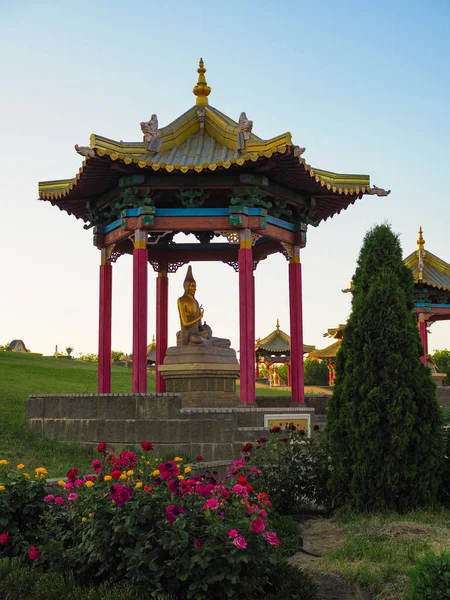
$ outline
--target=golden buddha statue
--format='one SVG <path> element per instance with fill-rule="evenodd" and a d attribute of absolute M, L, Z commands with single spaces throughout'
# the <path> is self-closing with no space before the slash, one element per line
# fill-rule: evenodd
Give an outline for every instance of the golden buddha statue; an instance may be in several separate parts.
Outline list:
<path fill-rule="evenodd" d="M 203 307 L 195 300 L 196 283 L 193 277 L 191 265 L 189 267 L 183 284 L 185 292 L 182 297 L 178 299 L 177 303 L 181 326 L 181 331 L 177 334 L 178 341 L 178 345 L 199 344 L 207 344 L 215 346 L 230 347 L 230 340 L 212 337 L 212 331 L 210 327 L 206 322 L 202 322 L 204 311 Z"/>

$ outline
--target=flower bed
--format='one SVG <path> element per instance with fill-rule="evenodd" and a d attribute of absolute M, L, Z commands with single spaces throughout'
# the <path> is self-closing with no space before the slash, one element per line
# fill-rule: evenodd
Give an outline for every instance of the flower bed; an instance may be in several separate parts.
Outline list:
<path fill-rule="evenodd" d="M 271 527 L 271 503 L 267 492 L 255 490 L 262 475 L 261 470 L 242 459 L 234 461 L 227 476 L 221 479 L 217 473 L 206 472 L 201 476 L 192 474 L 192 469 L 180 456 L 166 462 L 154 457 L 152 444 L 143 441 L 141 453 L 123 452 L 116 456 L 103 442 L 98 446 L 99 458 L 92 462 L 93 475 L 81 475 L 76 468 L 68 470 L 67 481 L 59 481 L 60 492 L 49 494 L 45 486 L 46 469 L 39 467 L 31 478 L 20 464 L 12 469 L 5 460 L 0 462 L 0 557 L 20 556 L 33 567 L 73 574 L 78 582 L 99 584 L 103 581 L 127 581 L 138 590 L 150 590 L 154 594 L 171 594 L 176 598 L 261 598 L 271 593 L 271 576 L 282 561 L 277 534 Z"/>

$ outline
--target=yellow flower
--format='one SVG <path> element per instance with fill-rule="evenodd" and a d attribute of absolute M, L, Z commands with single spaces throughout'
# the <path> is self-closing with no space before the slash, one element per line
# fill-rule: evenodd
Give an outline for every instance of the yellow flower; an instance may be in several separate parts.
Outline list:
<path fill-rule="evenodd" d="M 1 485 L 0 486 L 0 492 L 4 491 L 5 490 L 5 486 Z"/>
<path fill-rule="evenodd" d="M 66 482 L 62 480 L 59 480 L 58 483 L 59 486 L 63 488 L 65 488 L 66 484 Z"/>
<path fill-rule="evenodd" d="M 20 470 L 22 470 L 25 466 L 25 465 L 21 463 L 22 464 L 17 465 L 17 469 Z"/>
<path fill-rule="evenodd" d="M 29 477 L 30 479 L 30 475 L 27 473 L 23 473 L 24 477 L 28 479 Z"/>
<path fill-rule="evenodd" d="M 183 475 L 178 475 L 178 479 L 180 480 L 184 480 L 185 479 Z"/>
<path fill-rule="evenodd" d="M 146 464 L 149 465 L 151 464 L 150 461 L 146 461 Z"/>
<path fill-rule="evenodd" d="M 134 475 L 134 471 L 132 470 L 128 470 L 126 474 L 126 475 L 130 477 Z"/>
<path fill-rule="evenodd" d="M 143 455 L 140 456 L 142 457 L 140 458 L 145 459 L 145 456 Z"/>
<path fill-rule="evenodd" d="M 142 482 L 138 481 L 135 486 L 135 488 L 141 488 L 142 486 Z"/>
<path fill-rule="evenodd" d="M 119 478 L 122 480 L 127 478 L 125 477 L 127 477 L 125 473 L 124 473 L 122 474 L 121 474 Z"/>
<path fill-rule="evenodd" d="M 0 465 L 7 465 L 9 464 L 8 461 L 5 460 L 5 459 L 1 459 L 3 460 L 0 460 Z"/>
<path fill-rule="evenodd" d="M 175 458 L 174 456 L 174 460 L 175 462 L 179 462 L 183 461 L 183 458 L 176 456 Z"/>
<path fill-rule="evenodd" d="M 89 513 L 88 516 L 89 518 L 93 518 L 93 513 Z"/>
<path fill-rule="evenodd" d="M 85 486 L 89 488 L 92 488 L 90 487 L 94 486 L 94 482 L 89 480 L 85 482 Z"/>
<path fill-rule="evenodd" d="M 48 473 L 46 469 L 42 467 L 35 469 L 35 477 L 39 479 L 45 477 L 45 475 Z"/>
<path fill-rule="evenodd" d="M 104 475 L 104 481 L 108 481 L 112 480 L 112 477 L 110 475 L 106 475 L 105 477 Z"/>
<path fill-rule="evenodd" d="M 84 517 L 82 518 L 82 522 L 84 522 L 88 519 L 85 517 Z"/>
<path fill-rule="evenodd" d="M 192 471 L 192 467 L 188 466 L 184 468 L 184 473 L 190 473 Z"/>
<path fill-rule="evenodd" d="M 156 476 L 160 475 L 160 471 L 157 469 L 155 469 L 151 474 L 153 475 L 151 476 Z"/>

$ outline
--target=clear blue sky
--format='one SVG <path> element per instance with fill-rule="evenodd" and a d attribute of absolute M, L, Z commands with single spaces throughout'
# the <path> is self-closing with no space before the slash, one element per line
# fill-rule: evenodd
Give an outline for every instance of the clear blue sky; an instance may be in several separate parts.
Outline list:
<path fill-rule="evenodd" d="M 372 184 L 393 190 L 388 198 L 367 197 L 309 233 L 309 243 L 302 256 L 303 268 L 305 342 L 324 347 L 323 331 L 347 320 L 350 296 L 339 291 L 348 286 L 365 231 L 373 224 L 388 220 L 401 237 L 405 255 L 416 249 L 417 230 L 422 224 L 428 249 L 450 263 L 450 195 L 447 182 L 450 153 L 450 4 L 448 0 L 413 1 L 323 0 L 319 2 L 247 0 L 125 3 L 114 1 L 41 2 L 0 0 L 1 93 L 0 98 L 0 199 L 2 215 L 1 251 L 0 344 L 21 337 L 32 350 L 50 354 L 55 347 L 73 346 L 76 352 L 97 352 L 98 269 L 99 253 L 92 245 L 92 233 L 83 230 L 82 223 L 37 198 L 37 181 L 74 177 L 81 163 L 73 144 L 88 145 L 90 133 L 128 141 L 141 140 L 140 122 L 157 113 L 160 126 L 165 126 L 195 103 L 192 93 L 199 56 L 203 56 L 212 93 L 209 102 L 236 120 L 242 110 L 254 121 L 254 132 L 264 139 L 291 130 L 295 144 L 306 146 L 306 162 L 321 169 L 370 174 Z M 238 348 L 238 278 L 230 266 L 209 264 L 193 265 L 206 318 L 218 336 L 229 335 Z M 280 255 L 261 262 L 256 272 L 256 335 L 262 337 L 274 328 L 277 317 L 285 331 L 289 331 L 287 265 Z M 129 352 L 131 348 L 131 258 L 126 256 L 117 262 L 114 275 L 113 348 Z M 170 343 L 177 329 L 176 299 L 182 292 L 183 269 L 170 279 Z M 450 323 L 433 325 L 429 348 L 450 347 Z M 149 338 L 154 331 L 154 275 L 150 272 Z"/>

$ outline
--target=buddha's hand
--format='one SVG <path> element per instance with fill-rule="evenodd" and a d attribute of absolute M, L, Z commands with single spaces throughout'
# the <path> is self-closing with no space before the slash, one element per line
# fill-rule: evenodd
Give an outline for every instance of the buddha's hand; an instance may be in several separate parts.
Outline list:
<path fill-rule="evenodd" d="M 203 317 L 204 311 L 203 307 L 204 306 L 200 305 L 199 310 L 200 317 Z"/>

